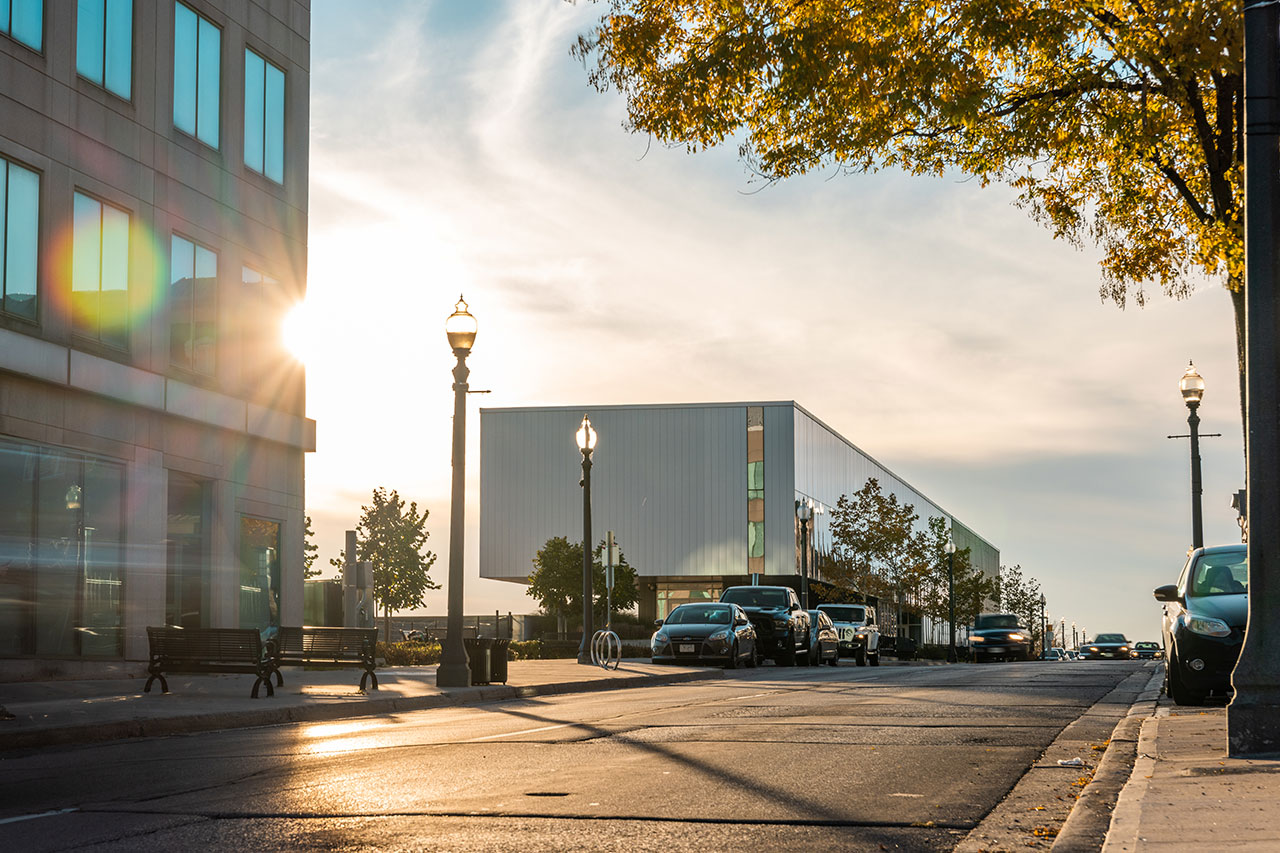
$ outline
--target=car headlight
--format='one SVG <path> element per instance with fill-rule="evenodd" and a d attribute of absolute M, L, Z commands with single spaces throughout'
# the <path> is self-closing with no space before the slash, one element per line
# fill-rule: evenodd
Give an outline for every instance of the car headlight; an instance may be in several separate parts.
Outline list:
<path fill-rule="evenodd" d="M 651 643 L 653 649 L 655 653 L 663 649 L 669 645 L 669 638 L 665 635 L 661 633 L 655 633 L 652 638 Z"/>
<path fill-rule="evenodd" d="M 1099 651 L 1098 647 L 1094 646 L 1090 646 L 1088 650 L 1095 653 Z"/>
<path fill-rule="evenodd" d="M 726 645 L 729 643 L 731 635 L 731 631 L 727 629 L 723 629 L 712 634 L 708 638 L 708 642 L 720 645 Z"/>
<path fill-rule="evenodd" d="M 1215 618 L 1194 616 L 1186 619 L 1186 627 L 1192 632 L 1206 636 L 1223 637 L 1230 636 L 1232 629 L 1223 621 Z"/>
<path fill-rule="evenodd" d="M 1119 652 L 1125 652 L 1129 651 L 1128 647 L 1124 646 L 1119 647 Z"/>
<path fill-rule="evenodd" d="M 971 643 L 982 643 L 986 641 L 986 638 L 981 636 L 972 636 L 970 639 Z"/>
<path fill-rule="evenodd" d="M 1019 633 L 1011 633 L 1008 638 L 1009 640 L 1014 641 L 1021 641 L 1025 639 L 1023 635 Z"/>

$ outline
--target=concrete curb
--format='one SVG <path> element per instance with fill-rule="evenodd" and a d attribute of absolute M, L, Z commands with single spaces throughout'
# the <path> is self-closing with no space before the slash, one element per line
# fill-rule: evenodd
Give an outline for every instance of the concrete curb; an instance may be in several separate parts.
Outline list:
<path fill-rule="evenodd" d="M 1143 722 L 1154 713 L 1163 680 L 1163 669 L 1157 668 L 1124 717 L 1116 725 L 1107 748 L 1090 782 L 1085 787 L 1060 831 L 1051 849 L 1060 853 L 1096 853 L 1102 849 L 1111 826 L 1112 813 L 1121 791 L 1129 781 L 1134 765 Z"/>
<path fill-rule="evenodd" d="M 0 751 L 95 743 L 130 738 L 167 736 L 219 730 L 307 722 L 319 722 L 445 707 L 472 705 L 520 698 L 623 689 L 710 680 L 725 677 L 719 669 L 591 679 L 522 686 L 494 685 L 455 689 L 420 697 L 371 698 L 354 703 L 333 703 L 257 708 L 240 711 L 128 720 L 96 725 L 79 725 L 14 732 L 0 732 Z"/>

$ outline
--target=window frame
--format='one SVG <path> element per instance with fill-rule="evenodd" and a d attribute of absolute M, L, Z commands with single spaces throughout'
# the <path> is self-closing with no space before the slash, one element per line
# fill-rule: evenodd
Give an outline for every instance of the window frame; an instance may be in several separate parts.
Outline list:
<path fill-rule="evenodd" d="M 41 214 L 44 172 L 25 163 L 0 153 L 0 317 L 24 323 L 39 325 L 41 320 L 41 299 L 42 225 Z M 9 292 L 8 267 L 10 244 L 9 222 L 10 218 L 10 169 L 13 165 L 34 175 L 36 179 L 35 242 L 33 297 L 34 310 L 31 316 L 11 311 L 6 306 Z"/>
<path fill-rule="evenodd" d="M 284 186 L 287 167 L 287 151 L 286 142 L 288 135 L 287 122 L 288 84 L 289 73 L 284 68 L 266 57 L 265 53 L 246 44 L 244 50 L 245 56 L 244 79 L 244 134 L 242 160 L 246 169 L 265 178 L 278 186 Z M 250 141 L 250 129 L 249 112 L 251 101 L 249 88 L 250 80 L 249 65 L 251 58 L 262 64 L 262 89 L 260 98 L 261 110 L 260 126 L 262 139 L 257 144 L 262 166 L 261 170 L 249 162 Z M 272 106 L 268 96 L 271 90 L 271 74 L 273 70 L 279 74 L 280 84 L 279 123 L 279 178 L 271 173 L 271 147 L 268 143 L 270 125 L 268 118 Z"/>
<path fill-rule="evenodd" d="M 174 129 L 180 133 L 197 141 L 207 148 L 221 152 L 223 127 L 221 89 L 224 73 L 222 59 L 225 48 L 224 27 L 181 0 L 174 0 L 172 55 L 173 74 L 171 80 L 172 122 Z M 179 124 L 178 107 L 179 45 L 178 32 L 180 9 L 189 13 L 195 18 L 194 61 L 194 72 L 192 98 L 192 128 L 188 129 Z M 215 31 L 218 39 L 217 48 L 214 54 L 218 60 L 217 80 L 214 90 L 218 100 L 212 117 L 216 126 L 213 135 L 214 139 L 212 143 L 201 134 L 200 84 L 202 25 L 207 25 Z"/>
<path fill-rule="evenodd" d="M 0 22 L 0 34 L 14 42 L 42 56 L 44 56 L 43 41 L 46 19 L 46 9 L 44 0 L 27 0 L 27 2 L 34 2 L 39 4 L 39 44 L 34 45 L 12 34 L 13 5 L 24 0 L 9 0 L 9 11 L 8 20 Z"/>
<path fill-rule="evenodd" d="M 80 49 L 81 39 L 81 7 L 87 0 L 76 0 L 75 70 L 77 77 L 128 103 L 133 103 L 132 87 L 135 68 L 136 22 L 134 0 L 89 0 L 87 1 L 100 3 L 102 19 L 102 43 L 100 59 L 101 71 L 101 81 L 97 80 L 81 71 Z M 123 93 L 109 85 L 107 80 L 108 58 L 108 47 L 110 43 L 109 8 L 117 3 L 128 3 L 128 70 L 126 83 L 127 91 Z"/>
<path fill-rule="evenodd" d="M 78 339 L 90 341 L 118 352 L 129 352 L 131 348 L 131 338 L 132 328 L 129 310 L 131 286 L 133 213 L 128 209 L 105 200 L 99 196 L 78 187 L 73 190 L 73 205 L 72 209 L 71 332 Z M 76 244 L 80 233 L 76 227 L 75 205 L 77 197 L 82 197 L 98 206 L 98 223 L 97 227 L 98 247 L 97 278 L 98 308 L 95 313 L 95 331 L 89 332 L 78 324 L 75 311 L 76 255 Z M 122 342 L 109 340 L 103 336 L 102 302 L 106 237 L 106 211 L 107 207 L 125 217 L 124 272 L 124 301 L 125 309 L 123 313 Z"/>
<path fill-rule="evenodd" d="M 220 333 L 218 321 L 218 293 L 221 284 L 220 253 L 205 243 L 178 231 L 172 231 L 170 237 L 169 264 L 169 280 L 167 285 L 166 302 L 169 331 L 169 365 L 194 376 L 211 379 L 217 376 Z M 173 346 L 174 304 L 172 289 L 176 281 L 174 277 L 173 252 L 175 240 L 182 240 L 192 246 L 192 286 L 189 313 L 187 318 L 188 335 L 186 342 L 190 350 L 190 358 L 186 364 L 173 359 Z M 212 351 L 210 369 L 206 371 L 198 369 L 195 358 L 196 302 L 195 282 L 199 279 L 196 273 L 196 257 L 198 249 L 203 249 L 213 255 L 214 261 L 212 318 L 213 322 Z"/>

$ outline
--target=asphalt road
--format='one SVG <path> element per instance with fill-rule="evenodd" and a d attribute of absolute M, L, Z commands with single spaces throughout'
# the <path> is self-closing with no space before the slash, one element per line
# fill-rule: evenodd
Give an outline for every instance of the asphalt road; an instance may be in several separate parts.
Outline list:
<path fill-rule="evenodd" d="M 993 808 L 1059 732 L 1141 664 L 1104 662 L 1038 663 L 940 667 L 767 668 L 731 673 L 722 681 L 538 698 L 325 724 L 297 724 L 12 754 L 0 759 L 0 850 L 389 850 L 728 850 L 740 845 L 771 850 L 949 850 Z"/>

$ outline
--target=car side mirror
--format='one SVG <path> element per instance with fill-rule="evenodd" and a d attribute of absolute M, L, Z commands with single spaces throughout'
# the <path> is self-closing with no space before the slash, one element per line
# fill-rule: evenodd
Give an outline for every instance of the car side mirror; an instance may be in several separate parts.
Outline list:
<path fill-rule="evenodd" d="M 664 624 L 664 620 L 660 619 L 654 620 L 654 624 L 657 628 L 658 627 L 662 626 Z"/>
<path fill-rule="evenodd" d="M 1153 595 L 1156 600 L 1164 602 L 1174 602 L 1181 601 L 1177 591 L 1177 586 L 1173 584 L 1159 586 L 1153 591 Z"/>

